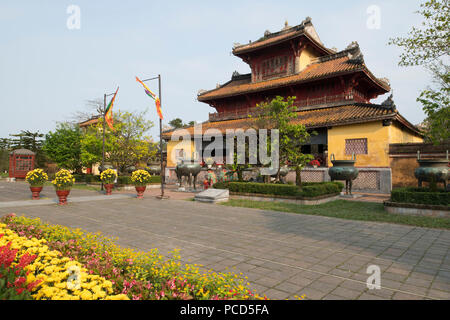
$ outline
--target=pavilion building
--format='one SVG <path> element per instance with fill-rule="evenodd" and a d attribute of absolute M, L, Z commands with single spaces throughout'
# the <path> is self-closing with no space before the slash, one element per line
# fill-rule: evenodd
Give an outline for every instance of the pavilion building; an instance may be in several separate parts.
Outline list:
<path fill-rule="evenodd" d="M 302 152 L 312 154 L 322 163 L 320 168 L 306 168 L 302 173 L 304 181 L 322 181 L 329 180 L 327 169 L 331 164 L 330 158 L 332 154 L 338 159 L 350 159 L 352 153 L 356 154 L 356 166 L 360 168 L 360 174 L 354 185 L 355 189 L 377 192 L 389 192 L 391 188 L 391 173 L 389 165 L 389 143 L 423 142 L 422 135 L 419 129 L 404 118 L 397 110 L 391 96 L 380 104 L 370 103 L 371 100 L 390 91 L 390 85 L 388 79 L 376 77 L 367 67 L 362 53 L 357 42 L 352 42 L 345 50 L 339 51 L 327 48 L 322 43 L 310 19 L 306 18 L 302 23 L 294 27 L 288 26 L 287 22 L 281 31 L 273 33 L 266 31 L 259 40 L 242 45 L 238 44 L 233 47 L 232 53 L 249 65 L 251 72 L 247 74 L 233 73 L 231 80 L 209 91 L 201 90 L 198 95 L 197 100 L 208 104 L 216 111 L 209 114 L 209 120 L 201 124 L 203 131 L 212 128 L 218 129 L 225 133 L 226 129 L 250 128 L 252 120 L 248 116 L 255 113 L 257 104 L 269 101 L 277 96 L 296 96 L 294 104 L 298 116 L 295 122 L 305 125 L 307 129 L 317 132 L 303 148 Z M 168 141 L 167 155 L 182 144 L 170 140 L 173 131 L 165 131 L 162 137 Z M 167 166 L 169 170 L 175 168 L 177 159 L 168 158 Z M 181 157 L 190 158 L 182 150 L 174 150 Z M 186 130 L 193 136 L 194 127 L 187 127 Z"/>

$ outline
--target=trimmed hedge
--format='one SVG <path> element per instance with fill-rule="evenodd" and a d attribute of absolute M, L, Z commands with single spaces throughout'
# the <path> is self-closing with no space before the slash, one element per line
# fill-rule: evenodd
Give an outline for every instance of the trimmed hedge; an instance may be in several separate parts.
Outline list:
<path fill-rule="evenodd" d="M 131 176 L 118 176 L 117 183 L 119 185 L 129 185 L 133 184 L 131 180 Z M 150 179 L 150 184 L 157 183 L 161 183 L 161 176 L 157 175 L 153 175 Z"/>
<path fill-rule="evenodd" d="M 341 182 L 303 183 L 301 191 L 296 185 L 282 184 L 270 184 L 246 182 L 220 182 L 213 185 L 213 187 L 217 189 L 229 189 L 230 192 L 243 193 L 263 194 L 267 195 L 288 196 L 302 198 L 311 198 L 326 195 L 336 194 L 340 193 L 344 186 Z"/>
<path fill-rule="evenodd" d="M 407 203 L 411 203 L 431 205 L 443 205 L 447 206 L 450 205 L 450 193 L 442 189 L 436 191 L 432 191 L 428 188 L 421 188 L 407 187 L 395 189 L 391 191 L 391 202 Z"/>
<path fill-rule="evenodd" d="M 100 177 L 100 175 L 86 174 L 76 174 L 72 175 L 74 176 L 76 182 L 82 182 L 86 183 L 97 182 L 101 182 Z"/>
<path fill-rule="evenodd" d="M 76 182 L 83 183 L 94 183 L 98 182 L 99 183 L 101 182 L 100 177 L 100 175 L 84 174 L 74 174 L 75 180 Z M 118 176 L 117 180 L 117 184 L 120 185 L 130 185 L 132 184 L 131 180 L 131 176 Z M 161 178 L 160 176 L 154 175 L 155 176 L 151 176 L 150 183 L 159 183 L 161 182 Z"/>

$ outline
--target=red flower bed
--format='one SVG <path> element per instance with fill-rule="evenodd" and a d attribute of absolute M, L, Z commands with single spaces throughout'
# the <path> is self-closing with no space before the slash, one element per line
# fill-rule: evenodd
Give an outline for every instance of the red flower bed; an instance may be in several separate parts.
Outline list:
<path fill-rule="evenodd" d="M 34 287 L 39 284 L 39 281 L 32 282 L 26 285 L 26 277 L 30 271 L 25 272 L 24 268 L 34 261 L 37 255 L 30 255 L 26 253 L 21 257 L 18 264 L 12 267 L 12 263 L 15 259 L 17 254 L 18 249 L 11 249 L 11 243 L 9 243 L 5 246 L 0 247 L 0 300 L 32 300 L 31 292 Z M 1 233 L 0 238 L 3 236 Z"/>

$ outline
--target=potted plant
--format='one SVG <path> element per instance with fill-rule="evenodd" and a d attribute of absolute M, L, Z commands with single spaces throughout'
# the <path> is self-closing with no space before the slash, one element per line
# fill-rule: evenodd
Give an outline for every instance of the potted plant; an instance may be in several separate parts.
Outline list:
<path fill-rule="evenodd" d="M 100 178 L 102 182 L 104 185 L 106 191 L 106 195 L 110 195 L 112 194 L 112 190 L 114 186 L 114 184 L 117 178 L 117 174 L 115 170 L 111 169 L 107 169 L 101 173 Z"/>
<path fill-rule="evenodd" d="M 32 198 L 33 200 L 37 200 L 40 198 L 39 195 L 42 190 L 45 183 L 48 179 L 48 175 L 41 169 L 35 169 L 30 171 L 29 171 L 26 176 L 26 180 L 30 185 L 30 189 L 32 193 Z"/>
<path fill-rule="evenodd" d="M 151 175 L 145 170 L 137 170 L 132 173 L 131 180 L 132 182 L 135 186 L 137 192 L 137 196 L 138 200 L 143 198 L 143 193 L 145 192 L 147 184 L 151 183 L 150 182 Z"/>
<path fill-rule="evenodd" d="M 315 159 L 311 161 L 310 162 L 310 166 L 311 164 L 314 168 L 318 168 L 316 167 L 320 166 L 320 162 L 316 159 Z"/>
<path fill-rule="evenodd" d="M 67 197 L 69 194 L 72 186 L 75 181 L 75 179 L 71 173 L 66 169 L 62 169 L 55 174 L 55 178 L 52 182 L 55 188 L 57 196 L 58 196 L 60 205 L 64 205 L 67 204 Z"/>

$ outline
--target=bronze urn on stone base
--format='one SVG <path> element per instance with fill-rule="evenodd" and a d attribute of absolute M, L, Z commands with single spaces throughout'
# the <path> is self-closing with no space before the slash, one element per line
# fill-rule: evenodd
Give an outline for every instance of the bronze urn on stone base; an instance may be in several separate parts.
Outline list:
<path fill-rule="evenodd" d="M 419 167 L 415 169 L 414 173 L 416 178 L 418 179 L 418 187 L 422 187 L 422 182 L 436 183 L 442 183 L 445 190 L 447 186 L 447 181 L 449 177 L 448 170 L 449 159 L 448 156 L 448 149 L 446 155 L 446 159 L 420 159 L 420 151 L 417 152 L 417 162 L 419 163 Z"/>
<path fill-rule="evenodd" d="M 354 165 L 356 161 L 356 157 L 355 154 L 352 154 L 352 160 L 335 160 L 334 154 L 331 154 L 330 159 L 333 165 L 328 171 L 329 176 L 330 174 L 331 181 L 338 180 L 346 180 L 346 194 L 352 194 L 352 181 L 357 178 L 359 171 Z"/>

